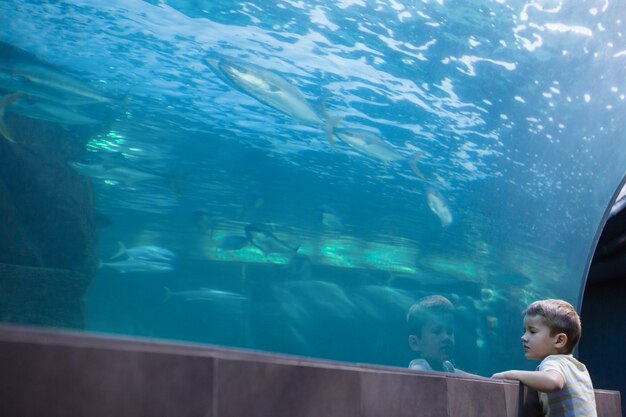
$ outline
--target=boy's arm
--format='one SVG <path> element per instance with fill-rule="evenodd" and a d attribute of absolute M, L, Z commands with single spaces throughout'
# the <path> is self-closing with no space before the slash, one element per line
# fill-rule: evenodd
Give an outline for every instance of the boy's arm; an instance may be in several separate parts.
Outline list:
<path fill-rule="evenodd" d="M 550 392 L 563 389 L 565 382 L 563 376 L 558 372 L 553 370 L 539 371 L 510 370 L 492 375 L 492 378 L 517 380 L 526 385 L 538 391 L 545 392 Z"/>

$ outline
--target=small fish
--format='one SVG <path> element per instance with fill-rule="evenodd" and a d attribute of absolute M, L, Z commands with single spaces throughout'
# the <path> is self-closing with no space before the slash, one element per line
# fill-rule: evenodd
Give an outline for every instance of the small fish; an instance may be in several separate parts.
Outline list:
<path fill-rule="evenodd" d="M 428 205 L 432 212 L 436 214 L 439 219 L 441 223 L 442 227 L 446 227 L 450 225 L 453 221 L 453 217 L 446 200 L 441 193 L 434 189 L 431 188 L 427 190 L 427 199 Z"/>
<path fill-rule="evenodd" d="M 119 247 L 117 252 L 109 259 L 113 260 L 122 257 L 129 259 L 163 262 L 170 262 L 176 259 L 176 255 L 168 249 L 152 245 L 148 245 L 126 248 L 122 242 L 118 242 Z"/>
<path fill-rule="evenodd" d="M 228 235 L 221 238 L 219 242 L 217 248 L 223 251 L 228 251 L 237 250 L 241 249 L 249 244 L 249 240 L 246 236 L 232 235 Z"/>
<path fill-rule="evenodd" d="M 208 288 L 201 288 L 192 290 L 176 291 L 171 291 L 168 287 L 164 287 L 165 293 L 165 297 L 164 302 L 174 297 L 180 298 L 186 301 L 214 301 L 219 300 L 242 301 L 246 300 L 246 296 L 232 292 L 225 291 Z"/>
<path fill-rule="evenodd" d="M 273 253 L 279 253 L 293 255 L 297 253 L 299 247 L 292 247 L 276 237 L 267 225 L 257 224 L 248 224 L 245 228 L 246 237 L 251 244 L 261 250 L 266 255 Z"/>
<path fill-rule="evenodd" d="M 112 262 L 99 262 L 99 268 L 105 267 L 114 269 L 121 273 L 145 272 L 149 273 L 166 272 L 174 270 L 173 264 L 166 262 L 152 261 L 139 258 L 137 259 L 129 258 L 129 259 Z"/>
<path fill-rule="evenodd" d="M 347 144 L 359 152 L 363 154 L 387 164 L 405 158 L 393 146 L 381 138 L 378 134 L 368 130 L 353 128 L 342 128 L 334 130 L 334 134 Z"/>
<path fill-rule="evenodd" d="M 213 71 L 221 79 L 238 90 L 271 107 L 305 124 L 323 127 L 329 141 L 334 147 L 334 142 L 332 134 L 334 127 L 340 122 L 341 118 L 337 117 L 326 118 L 325 110 L 318 112 L 313 108 L 299 90 L 286 79 L 271 71 L 246 62 L 224 57 L 207 57 L 203 60 Z M 322 102 L 326 101 L 324 96 Z"/>
<path fill-rule="evenodd" d="M 10 132 L 4 123 L 4 115 L 7 107 L 18 100 L 24 96 L 24 93 L 16 92 L 5 96 L 0 99 L 0 134 L 7 140 L 12 143 L 16 143 L 12 136 Z"/>
<path fill-rule="evenodd" d="M 326 204 L 323 204 L 317 207 L 317 211 L 321 214 L 321 222 L 324 227 L 329 230 L 334 231 L 339 231 L 343 230 L 344 226 L 338 213 L 333 207 Z"/>
<path fill-rule="evenodd" d="M 355 128 L 337 128 L 332 132 L 339 138 L 358 152 L 385 164 L 389 164 L 406 159 L 410 169 L 418 178 L 423 179 L 425 178 L 423 174 L 418 168 L 417 163 L 422 154 L 418 153 L 408 158 L 397 151 L 394 146 L 386 141 L 378 134 L 372 131 Z"/>

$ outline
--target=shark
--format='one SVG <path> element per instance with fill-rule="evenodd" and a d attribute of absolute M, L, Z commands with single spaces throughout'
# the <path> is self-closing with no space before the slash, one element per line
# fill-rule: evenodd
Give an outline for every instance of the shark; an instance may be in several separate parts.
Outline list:
<path fill-rule="evenodd" d="M 301 92 L 285 78 L 271 71 L 249 63 L 230 58 L 209 56 L 203 60 L 220 79 L 241 92 L 274 109 L 295 119 L 304 124 L 323 127 L 328 140 L 334 147 L 333 129 L 341 121 L 341 117 L 327 117 L 324 104 L 327 96 L 323 96 L 320 102 L 320 110 L 316 110 L 307 100 Z"/>

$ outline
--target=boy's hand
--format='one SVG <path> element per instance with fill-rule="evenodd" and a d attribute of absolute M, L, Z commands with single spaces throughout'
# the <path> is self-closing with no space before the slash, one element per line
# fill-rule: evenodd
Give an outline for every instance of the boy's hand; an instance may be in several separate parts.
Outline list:
<path fill-rule="evenodd" d="M 516 380 L 536 390 L 544 392 L 550 392 L 563 389 L 565 382 L 564 377 L 558 372 L 554 370 L 538 371 L 512 370 L 507 371 L 494 374 L 491 378 Z"/>

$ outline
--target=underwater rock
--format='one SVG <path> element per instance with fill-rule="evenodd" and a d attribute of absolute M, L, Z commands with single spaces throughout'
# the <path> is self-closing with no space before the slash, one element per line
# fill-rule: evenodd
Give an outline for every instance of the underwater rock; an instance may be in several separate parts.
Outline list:
<path fill-rule="evenodd" d="M 87 290 L 89 282 L 83 274 L 77 272 L 58 269 L 0 264 L 0 321 L 23 324 L 31 324 L 58 327 L 83 328 L 84 322 L 83 315 L 84 301 L 84 295 Z"/>
<path fill-rule="evenodd" d="M 0 140 L 0 218 L 2 222 L 0 229 L 0 264 L 41 268 L 45 270 L 54 270 L 56 275 L 72 275 L 73 280 L 83 281 L 80 286 L 84 291 L 75 293 L 77 310 L 66 325 L 74 327 L 82 321 L 82 297 L 97 269 L 97 246 L 94 219 L 92 190 L 89 183 L 69 167 L 67 161 L 78 157 L 83 151 L 89 132 L 78 130 L 67 131 L 56 125 L 26 118 L 13 114 L 7 114 L 4 119 L 13 132 L 16 143 Z M 47 285 L 46 272 L 33 275 L 32 288 L 38 288 L 36 280 L 41 278 L 41 286 Z M 0 310 L 12 305 L 19 306 L 19 300 L 3 300 Z M 15 275 L 9 276 L 0 275 L 0 287 L 7 284 L 8 279 L 19 279 Z M 46 305 L 61 305 L 61 299 Z M 0 311 L 0 318 L 6 312 Z M 60 327 L 64 323 L 55 323 Z"/>

